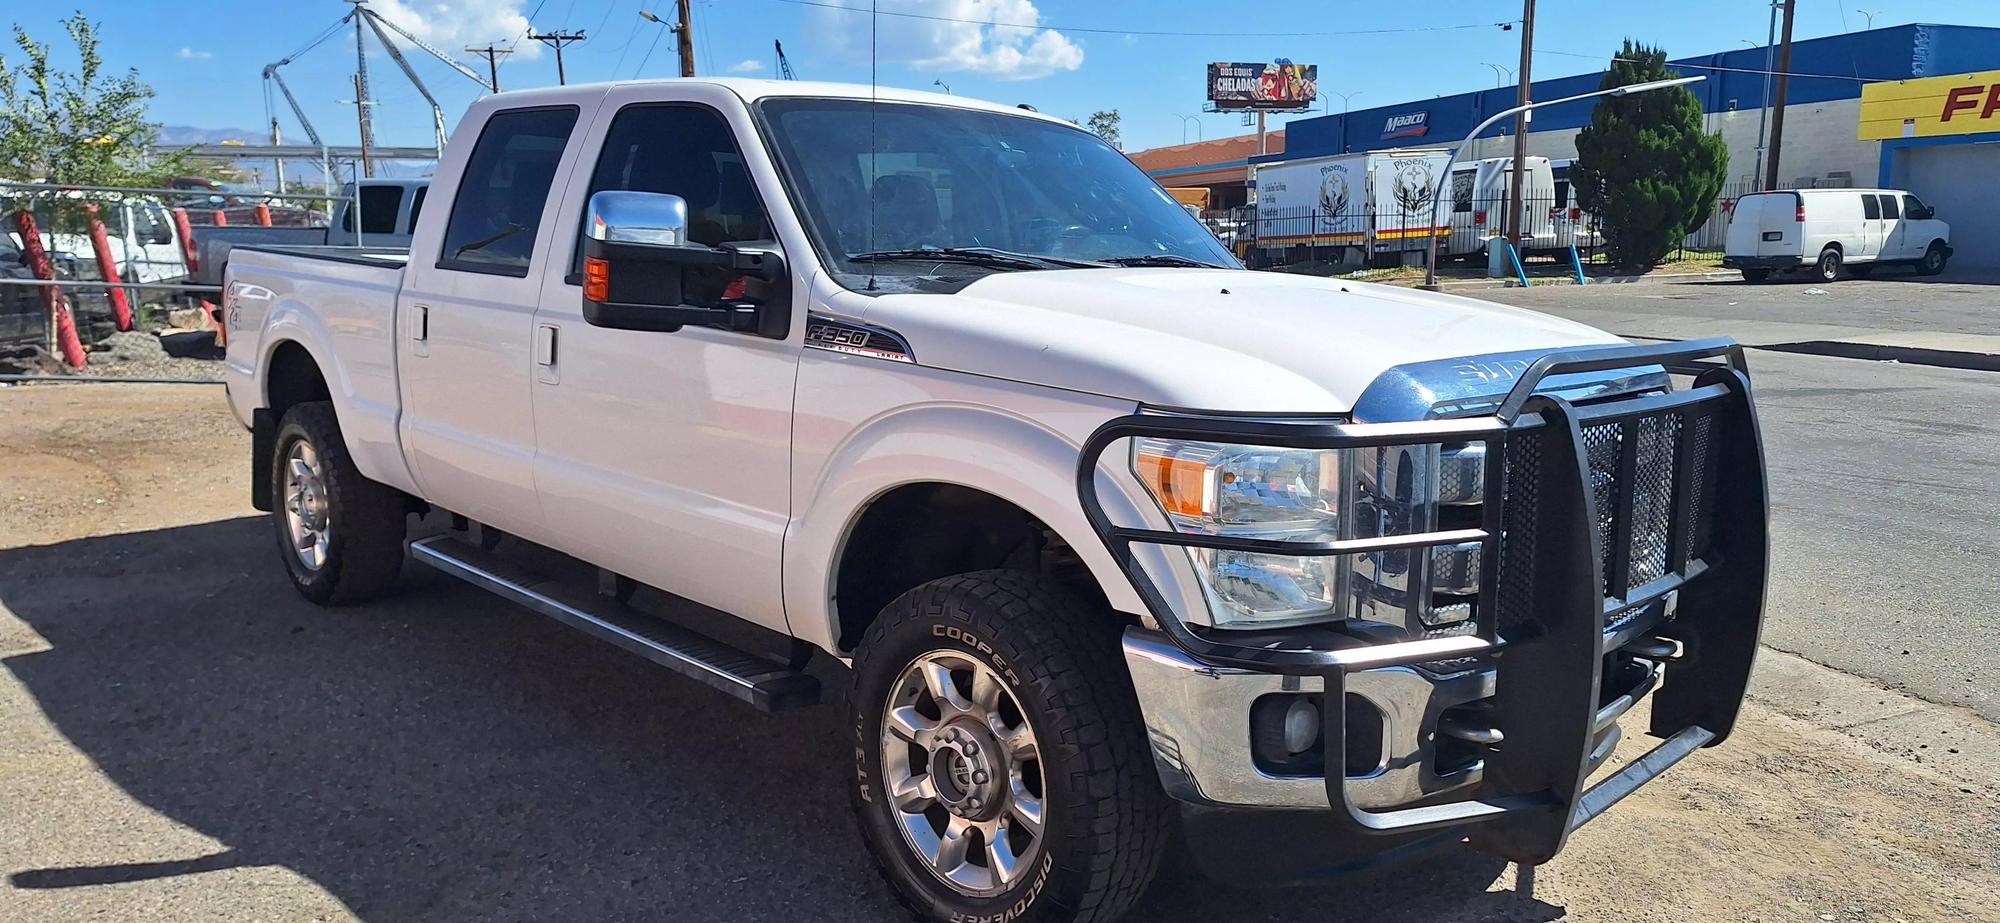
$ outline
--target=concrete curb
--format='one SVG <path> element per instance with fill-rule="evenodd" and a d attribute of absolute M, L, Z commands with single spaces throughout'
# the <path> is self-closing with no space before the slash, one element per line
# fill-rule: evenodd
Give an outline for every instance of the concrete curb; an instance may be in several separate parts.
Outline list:
<path fill-rule="evenodd" d="M 1723 280 L 1739 278 L 1739 273 L 1731 272 L 1696 272 L 1654 273 L 1621 276 L 1589 277 L 1587 285 L 1605 284 L 1662 283 Z M 1516 279 L 1503 278 L 1499 279 L 1484 279 L 1440 280 L 1440 288 L 1516 288 L 1521 287 Z M 1531 287 L 1578 284 L 1572 276 L 1530 278 Z M 1407 287 L 1422 287 L 1421 280 L 1394 280 L 1386 283 Z"/>
<path fill-rule="evenodd" d="M 1898 757 L 1978 789 L 2000 780 L 2000 727 L 1968 709 L 1934 703 L 1893 690 L 1868 679 L 1837 671 L 1793 654 L 1763 646 L 1759 651 L 1748 698 L 1752 701 L 1817 726 L 1832 728 L 1887 755 Z"/>
<path fill-rule="evenodd" d="M 1835 340 L 1816 340 L 1799 342 L 1757 345 L 1750 348 L 1782 352 L 1879 361 L 1892 361 L 1907 364 L 1985 371 L 2000 371 L 2000 355 L 1990 353 L 1876 344 Z"/>

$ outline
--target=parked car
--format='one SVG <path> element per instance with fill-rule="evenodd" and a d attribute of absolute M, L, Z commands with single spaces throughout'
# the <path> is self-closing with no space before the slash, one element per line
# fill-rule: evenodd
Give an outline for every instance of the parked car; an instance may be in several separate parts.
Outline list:
<path fill-rule="evenodd" d="M 186 277 L 185 263 L 175 235 L 172 217 L 164 205 L 143 197 L 103 199 L 92 193 L 65 191 L 32 199 L 39 236 L 47 253 L 65 255 L 84 264 L 94 265 L 95 249 L 81 210 L 85 202 L 97 202 L 112 257 L 124 282 L 179 282 Z M 25 245 L 10 221 L 4 231 L 16 248 Z M 73 208 L 56 209 L 57 201 Z"/>
<path fill-rule="evenodd" d="M 1210 233 L 1115 149 L 1059 118 L 948 95 L 784 81 L 690 79 L 538 89 L 482 97 L 461 120 L 404 261 L 333 248 L 237 248 L 226 280 L 227 396 L 251 435 L 253 503 L 269 512 L 288 579 L 309 601 L 353 604 L 388 589 L 408 556 L 763 709 L 817 702 L 816 657 L 848 668 L 853 802 L 865 844 L 903 900 L 927 920 L 1113 920 L 1133 904 L 1177 834 L 1203 871 L 1229 882 L 1288 877 L 1463 841 L 1513 862 L 1547 862 L 1577 827 L 1732 727 L 1757 645 L 1767 562 L 1764 468 L 1741 350 L 1725 340 L 1637 346 L 1575 322 L 1457 296 L 1241 269 Z M 1649 698 L 1655 750 L 1608 770 L 1622 714 Z M 725 614 L 704 633 L 674 619 L 673 596 Z M 744 798 L 783 798 L 784 779 L 735 779 Z M 454 527 L 410 540 L 407 517 L 421 510 Z"/>
<path fill-rule="evenodd" d="M 1746 282 L 1762 282 L 1775 272 L 1809 272 L 1818 281 L 1836 281 L 1843 267 L 1853 276 L 1864 279 L 1879 265 L 1908 265 L 1923 275 L 1941 274 L 1953 252 L 1947 223 L 1936 218 L 1936 210 L 1907 191 L 1885 189 L 1806 189 L 1754 193 L 1738 198 L 1730 212 L 1723 266 L 1740 270 Z"/>

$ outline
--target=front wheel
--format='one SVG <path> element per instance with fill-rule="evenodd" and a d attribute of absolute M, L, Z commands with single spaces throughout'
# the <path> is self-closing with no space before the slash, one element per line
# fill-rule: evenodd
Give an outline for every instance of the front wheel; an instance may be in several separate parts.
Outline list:
<path fill-rule="evenodd" d="M 1832 282 L 1838 279 L 1842 264 L 1842 256 L 1839 250 L 1829 247 L 1821 253 L 1813 268 L 1813 274 L 1815 278 L 1823 282 Z"/>
<path fill-rule="evenodd" d="M 857 775 L 853 801 L 865 842 L 900 899 L 921 917 L 934 920 L 1108 921 L 1120 917 L 1147 887 L 1167 842 L 1172 817 L 1152 764 L 1143 721 L 1120 656 L 1118 624 L 1056 584 L 1022 571 L 983 571 L 928 582 L 889 604 L 857 650 L 850 704 Z"/>
<path fill-rule="evenodd" d="M 1941 274 L 1945 269 L 1948 259 L 1945 247 L 1942 243 L 1933 242 L 1925 252 L 1918 265 L 1918 273 L 1927 276 Z"/>

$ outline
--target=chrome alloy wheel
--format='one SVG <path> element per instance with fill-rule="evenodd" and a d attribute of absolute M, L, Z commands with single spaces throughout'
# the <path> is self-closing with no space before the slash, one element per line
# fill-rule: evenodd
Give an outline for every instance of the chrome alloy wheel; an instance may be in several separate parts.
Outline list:
<path fill-rule="evenodd" d="M 294 443 L 286 458 L 283 479 L 283 502 L 285 522 L 293 553 L 307 571 L 318 571 L 327 561 L 331 534 L 331 505 L 319 456 L 311 443 L 302 439 Z"/>
<path fill-rule="evenodd" d="M 1020 706 L 994 669 L 962 652 L 941 650 L 923 654 L 907 666 L 893 685 L 885 709 L 881 735 L 883 785 L 907 844 L 936 876 L 960 894 L 987 897 L 1005 890 L 1032 869 L 1044 846 L 1044 777 L 1034 732 Z"/>

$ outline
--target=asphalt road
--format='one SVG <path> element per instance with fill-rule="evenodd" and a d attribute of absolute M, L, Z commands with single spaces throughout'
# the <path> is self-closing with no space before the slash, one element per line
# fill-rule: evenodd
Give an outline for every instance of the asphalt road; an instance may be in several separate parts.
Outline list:
<path fill-rule="evenodd" d="M 1528 288 L 1483 288 L 1462 290 L 1479 297 L 1561 313 L 1572 311 L 1615 311 L 1668 319 L 1703 318 L 1726 322 L 1819 325 L 1905 331 L 1994 335 L 2000 330 L 2000 273 L 1951 270 L 1937 277 L 1918 277 L 1899 267 L 1886 267 L 1869 280 L 1845 279 L 1831 284 L 1817 283 L 1799 275 L 1752 286 L 1734 278 L 1665 283 L 1650 281 L 1625 284 L 1539 285 Z"/>
<path fill-rule="evenodd" d="M 2000 681 L 1992 667 L 2000 658 L 2000 571 L 1989 549 L 2000 523 L 2000 373 L 1751 350 L 1749 360 L 1765 437 L 1773 511 L 1772 580 L 1764 639 L 1768 645 L 1941 702 L 1971 707 L 1990 720 L 2000 720 Z M 1681 326 L 1680 337 L 1732 332 L 1730 322 L 1831 323 L 1956 332 L 2000 333 L 2000 288 L 1967 284 L 1874 280 L 1835 282 L 1821 295 L 1805 295 L 1806 284 L 1677 283 L 1483 290 L 1477 296 L 1568 316 L 1621 333 L 1616 317 L 1653 313 Z"/>

